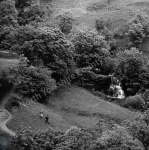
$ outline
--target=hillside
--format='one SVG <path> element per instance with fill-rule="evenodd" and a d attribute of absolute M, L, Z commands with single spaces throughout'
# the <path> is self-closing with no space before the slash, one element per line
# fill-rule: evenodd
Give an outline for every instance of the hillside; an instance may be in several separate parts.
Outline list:
<path fill-rule="evenodd" d="M 94 28 L 95 26 L 95 20 L 98 19 L 102 18 L 105 20 L 111 20 L 110 27 L 112 30 L 115 29 L 119 31 L 122 31 L 126 29 L 127 28 L 126 23 L 132 19 L 135 14 L 140 12 L 149 14 L 148 8 L 149 4 L 149 1 L 147 0 L 110 0 L 110 1 L 109 5 L 107 0 L 74 0 L 73 2 L 70 0 L 57 0 L 51 1 L 45 0 L 41 0 L 41 4 L 50 4 L 54 8 L 54 12 L 52 15 L 53 20 L 57 15 L 62 14 L 65 12 L 69 12 L 73 14 L 76 19 L 75 24 L 76 25 L 83 24 L 81 23 L 86 24 L 91 27 Z"/>
<path fill-rule="evenodd" d="M 117 121 L 128 119 L 133 119 L 135 115 L 136 114 L 132 112 L 115 104 L 110 103 L 103 100 L 95 96 L 88 91 L 82 88 L 73 86 L 66 86 L 56 91 L 49 99 L 48 105 L 44 105 L 39 103 L 34 103 L 32 104 L 28 102 L 25 107 L 19 108 L 19 110 L 14 110 L 12 119 L 7 126 L 8 126 L 8 128 L 15 131 L 20 128 L 23 127 L 29 127 L 29 126 L 34 130 L 45 130 L 49 127 L 53 129 L 56 129 L 65 130 L 72 126 L 88 127 L 92 127 L 100 121 L 100 119 L 114 120 Z M 43 110 L 44 114 L 49 116 L 49 120 L 50 124 L 46 124 L 44 120 L 40 119 L 38 115 L 41 110 Z"/>

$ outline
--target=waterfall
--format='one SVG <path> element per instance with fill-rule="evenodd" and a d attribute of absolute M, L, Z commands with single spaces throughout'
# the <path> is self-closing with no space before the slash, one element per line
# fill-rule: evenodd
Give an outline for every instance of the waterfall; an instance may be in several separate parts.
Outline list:
<path fill-rule="evenodd" d="M 115 86 L 116 90 L 116 97 L 120 99 L 123 99 L 125 97 L 124 92 L 121 87 L 120 84 Z"/>
<path fill-rule="evenodd" d="M 110 87 L 109 90 L 109 94 L 111 97 L 115 97 L 121 99 L 123 99 L 125 97 L 124 92 L 122 89 L 120 82 L 118 79 L 112 76 L 111 79 L 112 82 Z"/>

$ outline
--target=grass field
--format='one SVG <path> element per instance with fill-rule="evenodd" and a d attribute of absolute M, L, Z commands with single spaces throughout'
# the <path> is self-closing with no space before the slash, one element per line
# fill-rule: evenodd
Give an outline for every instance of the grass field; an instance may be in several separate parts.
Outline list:
<path fill-rule="evenodd" d="M 119 121 L 127 119 L 133 119 L 135 115 L 135 113 L 130 111 L 115 104 L 110 103 L 103 100 L 93 95 L 88 91 L 84 89 L 77 87 L 72 86 L 68 86 L 66 87 L 62 87 L 64 88 L 58 90 L 49 98 L 49 102 L 47 105 L 39 104 L 40 103 L 29 104 L 25 107 L 21 108 L 19 108 L 19 110 L 13 114 L 12 120 L 9 122 L 8 127 L 13 130 L 16 131 L 20 128 L 22 127 L 26 127 L 30 126 L 33 130 L 46 130 L 48 127 L 54 129 L 65 130 L 72 126 L 89 127 L 91 127 L 98 123 L 101 119 L 105 119 Z M 43 110 L 45 116 L 48 115 L 50 124 L 46 124 L 44 120 L 40 119 L 38 115 L 41 110 Z"/>
<path fill-rule="evenodd" d="M 111 0 L 109 4 L 107 0 L 61 0 L 54 0 L 50 2 L 51 1 L 45 0 L 41 0 L 41 3 L 47 3 L 52 4 L 53 8 L 54 8 L 54 12 L 52 16 L 52 18 L 54 18 L 59 14 L 61 14 L 65 12 L 69 12 L 73 14 L 76 18 L 76 20 L 74 24 L 77 25 L 84 23 L 88 25 L 89 26 L 94 28 L 95 24 L 95 20 L 98 19 L 102 18 L 106 20 L 110 19 L 111 21 L 110 27 L 113 31 L 114 29 L 121 30 L 125 30 L 126 27 L 125 26 L 128 21 L 138 12 L 141 11 L 145 13 L 149 14 L 148 5 L 149 7 L 149 1 L 147 0 Z M 99 9 L 96 11 L 88 11 L 87 9 L 88 7 L 93 5 L 94 4 L 105 4 L 106 7 Z"/>
<path fill-rule="evenodd" d="M 16 66 L 18 66 L 19 62 L 19 60 L 15 59 L 10 59 L 0 58 L 0 62 L 1 68 L 0 66 L 0 71 L 3 69 L 10 68 Z"/>

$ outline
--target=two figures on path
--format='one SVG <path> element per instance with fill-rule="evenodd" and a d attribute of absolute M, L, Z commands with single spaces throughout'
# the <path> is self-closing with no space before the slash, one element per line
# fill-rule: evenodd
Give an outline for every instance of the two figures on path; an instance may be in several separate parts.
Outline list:
<path fill-rule="evenodd" d="M 42 110 L 39 114 L 40 118 L 43 119 L 44 117 L 43 111 Z M 49 119 L 48 114 L 45 118 L 45 122 L 49 124 Z"/>

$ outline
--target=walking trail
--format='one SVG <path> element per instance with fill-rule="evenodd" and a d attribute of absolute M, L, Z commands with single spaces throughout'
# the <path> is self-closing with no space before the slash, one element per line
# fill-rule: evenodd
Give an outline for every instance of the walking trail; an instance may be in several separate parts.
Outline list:
<path fill-rule="evenodd" d="M 5 108 L 5 105 L 9 99 L 11 95 L 14 91 L 16 89 L 17 85 L 13 86 L 12 88 L 6 95 L 2 100 L 0 104 L 0 130 L 4 131 L 6 133 L 11 136 L 15 136 L 16 134 L 12 131 L 7 128 L 6 124 L 10 121 L 12 116 L 11 115 Z"/>

